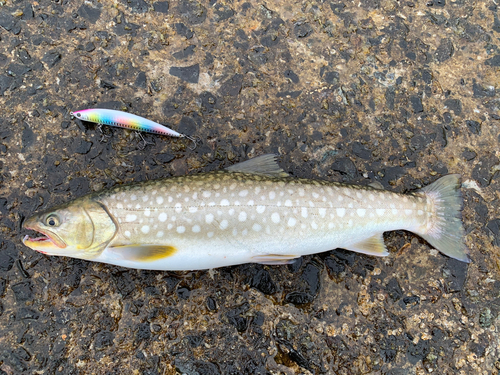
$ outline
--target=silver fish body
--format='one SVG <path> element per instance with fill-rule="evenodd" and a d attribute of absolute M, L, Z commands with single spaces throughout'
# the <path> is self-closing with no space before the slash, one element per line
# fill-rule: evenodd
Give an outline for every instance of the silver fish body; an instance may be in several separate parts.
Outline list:
<path fill-rule="evenodd" d="M 98 221 L 101 233 L 108 233 L 98 246 L 89 246 L 94 251 L 68 255 L 134 268 L 164 270 L 185 270 L 204 269 L 253 262 L 268 264 L 283 264 L 303 255 L 341 248 L 378 256 L 388 256 L 382 237 L 383 232 L 400 229 L 408 230 L 420 235 L 445 254 L 468 262 L 467 250 L 463 243 L 463 229 L 459 217 L 461 202 L 457 175 L 446 176 L 429 186 L 409 196 L 372 188 L 322 181 L 290 178 L 274 163 L 274 156 L 267 155 L 233 166 L 229 170 L 182 177 L 177 177 L 124 186 L 84 197 L 71 203 L 84 206 L 91 200 L 94 208 L 86 210 L 91 221 Z M 43 222 L 43 216 L 58 213 L 52 210 L 37 218 Z"/>

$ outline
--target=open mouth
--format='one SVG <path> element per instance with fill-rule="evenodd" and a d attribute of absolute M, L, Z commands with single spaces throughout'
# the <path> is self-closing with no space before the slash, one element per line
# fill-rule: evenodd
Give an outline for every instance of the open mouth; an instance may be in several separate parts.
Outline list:
<path fill-rule="evenodd" d="M 49 250 L 51 248 L 65 248 L 66 244 L 57 238 L 57 236 L 51 236 L 47 233 L 45 233 L 39 230 L 36 230 L 32 228 L 26 227 L 28 229 L 37 231 L 37 236 L 33 237 L 26 235 L 23 239 L 23 243 L 34 250 L 45 253 L 45 249 Z"/>

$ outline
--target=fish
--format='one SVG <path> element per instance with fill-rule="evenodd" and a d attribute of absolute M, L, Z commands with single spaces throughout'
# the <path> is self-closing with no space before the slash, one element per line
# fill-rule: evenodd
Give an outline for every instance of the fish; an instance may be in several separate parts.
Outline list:
<path fill-rule="evenodd" d="M 469 253 L 464 241 L 464 228 L 461 220 L 462 200 L 460 190 L 460 176 L 456 174 L 447 175 L 427 186 L 409 194 L 402 194 L 371 187 L 292 177 L 277 165 L 276 155 L 268 154 L 239 163 L 222 170 L 198 174 L 160 179 L 120 186 L 83 196 L 65 204 L 34 215 L 23 223 L 24 228 L 38 232 L 37 237 L 24 236 L 23 245 L 44 254 L 77 258 L 137 269 L 160 270 L 200 270 L 249 263 L 258 263 L 271 265 L 288 264 L 303 256 L 340 248 L 374 256 L 389 256 L 383 237 L 385 231 L 405 230 L 415 233 L 445 255 L 469 263 Z"/>
<path fill-rule="evenodd" d="M 70 115 L 83 121 L 92 122 L 102 125 L 107 125 L 117 127 L 130 129 L 144 132 L 181 138 L 186 138 L 194 142 L 194 148 L 196 145 L 197 141 L 193 138 L 173 130 L 165 126 L 153 121 L 137 115 L 121 111 L 108 109 L 92 108 L 93 109 L 88 109 L 70 112 Z"/>

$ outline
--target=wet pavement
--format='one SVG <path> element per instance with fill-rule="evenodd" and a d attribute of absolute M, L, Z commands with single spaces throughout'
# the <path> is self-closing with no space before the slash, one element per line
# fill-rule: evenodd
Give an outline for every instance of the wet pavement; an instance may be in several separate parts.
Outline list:
<path fill-rule="evenodd" d="M 492 1 L 315 1 L 222 2 L 121 0 L 116 2 L 22 1 L 0 1 L 0 374 L 179 374 L 497 374 L 500 368 L 500 305 L 499 110 L 500 24 L 497 5 Z M 309 256 L 290 266 L 245 265 L 198 272 L 145 272 L 67 258 L 47 257 L 22 246 L 21 221 L 35 211 L 117 184 L 218 169 L 259 154 L 280 153 L 281 165 L 294 176 L 364 184 L 379 181 L 385 188 L 404 193 L 425 185 L 450 172 L 463 174 L 464 220 L 472 261 L 469 265 L 444 257 L 415 235 L 401 231 L 384 234 L 391 256 L 380 259 L 340 250 Z M 106 143 L 94 125 L 71 120 L 70 111 L 95 107 L 130 111 L 203 141 L 193 152 L 189 140 L 145 135 L 154 144 L 141 151 L 139 138 L 129 130 L 105 128 Z"/>

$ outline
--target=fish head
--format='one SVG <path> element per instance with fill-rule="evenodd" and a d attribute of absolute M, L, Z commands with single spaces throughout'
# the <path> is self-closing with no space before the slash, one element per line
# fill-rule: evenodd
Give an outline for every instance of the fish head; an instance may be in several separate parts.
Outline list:
<path fill-rule="evenodd" d="M 47 255 L 66 256 L 83 259 L 91 259 L 99 255 L 113 238 L 117 231 L 117 225 L 104 206 L 89 198 L 76 200 L 68 204 L 51 209 L 34 215 L 26 220 L 23 224 L 24 228 L 38 232 L 40 236 L 35 237 L 25 236 L 23 240 L 24 245 L 34 250 Z"/>

